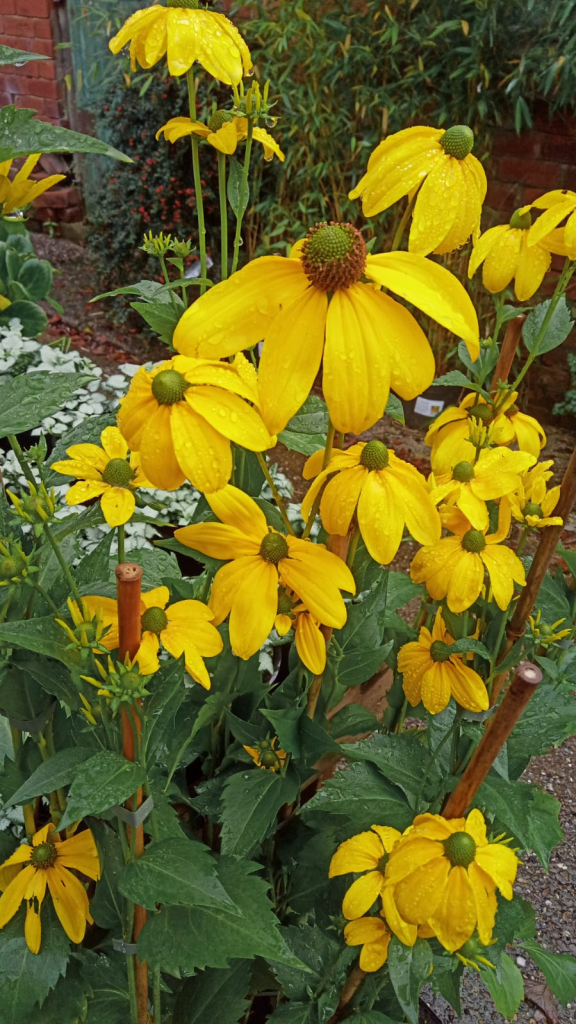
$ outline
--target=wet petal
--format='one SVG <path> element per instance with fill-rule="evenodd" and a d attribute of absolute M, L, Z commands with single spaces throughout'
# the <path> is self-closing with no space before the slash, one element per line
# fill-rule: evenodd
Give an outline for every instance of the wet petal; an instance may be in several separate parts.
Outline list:
<path fill-rule="evenodd" d="M 248 405 L 241 397 L 218 388 L 198 386 L 190 389 L 185 396 L 189 406 L 219 434 L 252 451 L 263 451 L 275 445 L 275 440 L 268 432 L 257 410 Z"/>
<path fill-rule="evenodd" d="M 273 627 L 277 609 L 278 597 L 278 572 L 276 566 L 260 558 L 255 560 L 233 597 L 230 618 L 230 641 L 233 652 L 245 661 L 258 651 L 269 635 Z"/>
<path fill-rule="evenodd" d="M 133 514 L 135 509 L 135 497 L 133 492 L 127 488 L 121 487 L 107 487 L 102 496 L 101 502 L 101 506 L 104 517 L 109 526 L 116 527 L 124 524 L 129 521 Z"/>
<path fill-rule="evenodd" d="M 59 866 L 57 861 L 47 872 L 47 880 L 54 907 L 64 930 L 72 942 L 79 943 L 83 940 L 86 928 L 86 922 L 89 915 L 89 906 L 87 894 L 81 882 L 69 871 Z"/>
<path fill-rule="evenodd" d="M 109 426 L 102 431 L 101 438 L 101 444 L 109 459 L 126 459 L 128 452 L 128 445 L 117 427 L 113 426 Z"/>
<path fill-rule="evenodd" d="M 205 419 L 194 411 L 191 399 L 186 402 L 178 403 L 172 406 L 171 425 L 174 452 L 179 466 L 194 487 L 205 493 L 210 493 L 224 487 L 228 482 L 232 473 L 232 455 L 229 441 Z"/>
<path fill-rule="evenodd" d="M 139 447 L 142 470 L 149 481 L 156 487 L 166 490 L 175 490 L 181 486 L 186 478 L 184 470 L 180 466 L 175 453 L 171 424 L 171 416 L 175 408 L 174 406 L 159 405 L 155 404 L 155 409 L 147 420 L 142 432 Z"/>
<path fill-rule="evenodd" d="M 251 497 L 240 489 L 232 485 L 228 486 L 210 495 L 207 500 L 213 511 L 223 523 L 233 527 L 259 545 L 268 531 L 268 527 L 263 511 Z"/>
<path fill-rule="evenodd" d="M 369 472 L 365 466 L 358 466 L 352 469 L 339 472 L 328 483 L 322 496 L 320 507 L 320 511 L 324 527 L 327 533 L 344 536 L 348 533 L 362 487 L 368 476 Z M 306 511 L 310 511 L 307 505 Z"/>
<path fill-rule="evenodd" d="M 477 916 L 474 894 L 466 868 L 457 866 L 451 869 L 442 899 L 436 910 L 429 918 L 430 923 L 443 947 L 452 952 L 460 948 L 472 935 L 475 929 Z"/>
<path fill-rule="evenodd" d="M 380 871 L 370 871 L 354 881 L 345 895 L 342 906 L 342 912 L 349 921 L 363 916 L 370 909 L 382 891 L 384 879 Z"/>
<path fill-rule="evenodd" d="M 295 630 L 295 642 L 298 655 L 305 666 L 315 675 L 322 675 L 326 665 L 326 639 L 311 615 L 304 612 L 298 615 Z"/>
<path fill-rule="evenodd" d="M 366 831 L 356 835 L 340 844 L 330 863 L 329 878 L 349 873 L 357 873 L 375 870 L 383 854 L 383 848 L 380 838 L 372 831 Z"/>

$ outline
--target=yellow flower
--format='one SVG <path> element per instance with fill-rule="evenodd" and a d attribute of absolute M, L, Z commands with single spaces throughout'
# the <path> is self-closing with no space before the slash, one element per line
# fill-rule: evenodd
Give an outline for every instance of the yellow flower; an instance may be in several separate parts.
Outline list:
<path fill-rule="evenodd" d="M 560 486 L 556 486 L 547 491 L 546 483 L 553 475 L 550 468 L 553 464 L 553 460 L 547 460 L 535 466 L 521 477 L 516 493 L 510 496 L 511 511 L 514 519 L 533 528 L 542 528 L 547 526 L 562 525 L 563 521 L 561 517 L 551 515 L 557 504 L 560 496 Z"/>
<path fill-rule="evenodd" d="M 348 946 L 362 945 L 359 961 L 360 969 L 368 973 L 378 971 L 387 960 L 389 943 L 391 936 L 381 916 L 375 917 L 365 917 L 349 922 L 344 929 L 345 940 Z"/>
<path fill-rule="evenodd" d="M 30 176 L 42 154 L 37 153 L 29 156 L 14 177 L 10 179 L 9 174 L 13 161 L 9 160 L 0 162 L 0 214 L 6 215 L 22 209 L 30 204 L 40 195 L 66 177 L 62 174 L 52 175 L 44 178 L 40 181 L 30 181 Z M 9 300 L 4 300 L 9 304 Z"/>
<path fill-rule="evenodd" d="M 497 887 L 504 899 L 511 900 L 518 862 L 516 854 L 503 843 L 488 841 L 483 815 L 476 808 L 465 818 L 446 820 L 439 815 L 425 814 L 416 817 L 413 826 L 394 847 L 386 867 L 386 881 L 394 887 L 394 898 L 399 912 L 405 920 L 415 925 L 428 924 L 442 945 L 451 952 L 460 948 L 473 934 L 476 928 L 482 945 L 488 945 L 491 940 L 497 906 L 495 891 Z"/>
<path fill-rule="evenodd" d="M 112 527 L 123 525 L 132 517 L 135 507 L 134 489 L 152 487 L 141 471 L 139 455 L 133 451 L 127 461 L 128 446 L 117 427 L 104 428 L 101 434 L 101 447 L 87 443 L 74 445 L 65 450 L 70 460 L 57 461 L 50 466 L 56 472 L 78 478 L 79 482 L 70 487 L 66 495 L 67 504 L 73 506 L 100 496 L 101 509 L 107 523 Z"/>
<path fill-rule="evenodd" d="M 220 624 L 230 613 L 230 639 L 233 652 L 245 661 L 259 650 L 273 628 L 278 609 L 278 583 L 297 594 L 317 621 L 334 628 L 342 628 L 347 618 L 346 608 L 340 590 L 355 592 L 355 584 L 351 573 L 343 561 L 321 545 L 277 532 L 268 527 L 264 514 L 254 500 L 236 487 L 229 486 L 207 496 L 208 503 L 221 522 L 196 524 L 175 530 L 175 538 L 186 546 L 212 557 L 229 562 L 218 570 L 214 578 L 209 604 L 214 613 L 216 624 Z"/>
<path fill-rule="evenodd" d="M 284 636 L 292 629 L 294 630 L 296 650 L 305 667 L 315 675 L 321 675 L 324 671 L 326 664 L 326 641 L 319 622 L 295 596 L 291 596 L 282 587 L 278 594 L 278 608 L 274 626 L 279 636 Z"/>
<path fill-rule="evenodd" d="M 56 622 L 66 633 L 70 641 L 70 647 L 78 650 L 85 661 L 89 652 L 103 653 L 110 648 L 104 645 L 103 637 L 107 626 L 104 619 L 101 608 L 93 606 L 82 601 L 82 608 L 69 596 L 67 603 L 73 624 L 72 628 L 62 619 L 56 618 Z M 118 635 L 116 626 L 115 641 L 118 646 Z"/>
<path fill-rule="evenodd" d="M 1 312 L 8 308 L 12 304 L 10 299 L 0 293 L 0 312 Z"/>
<path fill-rule="evenodd" d="M 196 600 L 184 600 L 168 605 L 169 592 L 167 587 L 162 586 L 142 594 L 140 606 L 141 616 L 142 640 L 139 650 L 133 660 L 138 665 L 142 675 L 151 675 L 159 669 L 158 653 L 160 645 L 176 659 L 184 653 L 186 668 L 193 679 L 205 688 L 210 689 L 210 677 L 202 658 L 216 656 L 223 648 L 222 638 L 213 624 L 214 615 L 208 607 Z M 98 596 L 88 596 L 83 598 L 84 607 L 101 617 L 104 625 L 111 628 L 102 638 L 101 643 L 109 650 L 117 649 L 119 643 L 117 603 L 115 599 Z"/>
<path fill-rule="evenodd" d="M 515 403 L 518 392 L 511 392 L 501 406 L 497 414 L 481 395 L 471 391 L 462 401 L 459 406 L 446 408 L 435 420 L 428 429 L 424 442 L 431 447 L 431 464 L 435 474 L 446 474 L 461 461 L 474 462 L 477 448 L 468 440 L 475 421 L 480 421 L 491 427 L 490 439 L 493 444 L 507 445 L 515 441 L 520 449 L 531 454 L 537 458 L 546 443 L 546 434 L 535 418 L 519 411 Z"/>
<path fill-rule="evenodd" d="M 500 543 L 508 536 L 511 518 L 509 502 L 504 498 L 500 505 L 498 530 L 493 535 L 473 528 L 466 517 L 457 509 L 447 509 L 442 517 L 444 523 L 453 534 L 432 546 L 422 548 L 416 555 L 411 564 L 411 577 L 414 582 L 425 584 L 430 595 L 435 601 L 447 598 L 448 609 L 457 613 L 469 609 L 481 594 L 487 569 L 489 576 L 494 598 L 500 609 L 505 610 L 512 600 L 515 582 L 524 587 L 526 581 L 523 565 L 513 550 Z"/>
<path fill-rule="evenodd" d="M 382 417 L 390 387 L 409 400 L 427 388 L 434 376 L 434 358 L 426 337 L 413 316 L 387 293 L 394 292 L 465 340 L 473 360 L 479 353 L 477 317 L 470 299 L 457 279 L 445 269 L 419 255 L 404 252 L 370 255 L 360 232 L 351 224 L 318 224 L 292 250 L 290 257 L 266 256 L 255 260 L 195 301 L 179 320 L 172 340 L 177 350 L 191 356 L 224 357 L 264 341 L 260 369 L 260 406 L 263 418 L 271 433 L 281 431 L 307 398 L 323 359 L 323 390 L 336 430 L 360 434 Z"/>
<path fill-rule="evenodd" d="M 248 132 L 248 119 L 234 116 L 229 110 L 218 110 L 210 117 L 207 125 L 197 121 L 192 122 L 189 117 L 180 117 L 172 118 L 155 133 L 158 140 L 163 132 L 166 140 L 172 143 L 183 137 L 195 134 L 202 138 L 219 151 L 228 155 L 235 153 L 238 143 L 246 140 Z M 263 146 L 265 160 L 270 161 L 276 155 L 282 163 L 285 157 L 278 144 L 268 132 L 254 125 L 252 136 Z"/>
<path fill-rule="evenodd" d="M 483 262 L 482 281 L 487 290 L 493 293 L 499 293 L 508 286 L 513 278 L 515 282 L 514 290 L 518 301 L 524 301 L 530 298 L 539 288 L 551 262 L 551 253 L 542 246 L 529 244 L 529 231 L 532 221 L 528 205 L 515 211 L 508 225 L 498 225 L 485 231 L 475 243 L 470 259 L 468 274 L 470 279 Z"/>
<path fill-rule="evenodd" d="M 0 887 L 3 891 L 0 900 L 0 928 L 4 927 L 14 916 L 24 899 L 27 903 L 25 937 L 28 948 L 34 954 L 39 952 L 41 941 L 41 907 L 48 886 L 59 921 L 72 942 L 79 943 L 83 941 L 87 922 L 92 923 L 85 887 L 70 869 L 74 869 L 94 880 L 100 879 L 100 864 L 94 839 L 90 830 L 83 831 L 63 841 L 55 841 L 52 835 L 55 829 L 53 824 L 48 824 L 33 836 L 32 845 L 22 844 L 0 867 Z"/>
<path fill-rule="evenodd" d="M 535 617 L 531 615 L 527 618 L 534 638 L 541 646 L 547 646 L 564 638 L 572 633 L 572 628 L 568 627 L 562 630 L 557 631 L 559 626 L 567 620 L 562 618 L 549 625 L 541 622 L 542 614 L 541 608 Z"/>
<path fill-rule="evenodd" d="M 532 203 L 533 208 L 545 210 L 532 226 L 529 233 L 528 242 L 529 246 L 535 246 L 540 243 L 552 252 L 567 256 L 571 260 L 576 259 L 576 192 L 568 190 L 555 190 L 545 194 Z M 561 229 L 557 227 L 567 217 L 565 226 Z"/>
<path fill-rule="evenodd" d="M 328 475 L 336 473 L 323 492 L 320 508 L 324 528 L 329 533 L 345 536 L 348 532 L 352 518 L 356 512 L 361 535 L 372 558 L 383 564 L 389 564 L 396 555 L 401 542 L 405 525 L 416 540 L 423 544 L 433 544 L 441 538 L 441 521 L 423 476 L 411 465 L 401 460 L 379 440 L 373 440 L 366 443 L 360 442 L 345 451 L 334 450 L 328 466 L 322 471 L 323 450 L 308 458 L 303 474 L 306 480 L 318 473 L 302 504 L 302 517 L 307 521 L 313 503 Z"/>
<path fill-rule="evenodd" d="M 405 644 L 398 652 L 398 669 L 403 675 L 403 687 L 407 699 L 413 707 L 421 701 L 430 713 L 437 714 L 447 706 L 452 696 L 461 707 L 474 712 L 488 710 L 489 702 L 486 686 L 478 674 L 463 662 L 463 654 L 451 654 L 450 646 L 455 642 L 448 632 L 439 607 L 431 633 L 425 626 L 421 629 L 417 641 Z"/>
<path fill-rule="evenodd" d="M 143 471 L 154 486 L 167 490 L 175 490 L 187 479 L 200 491 L 209 492 L 222 488 L 230 479 L 232 468 L 230 440 L 252 451 L 262 451 L 274 444 L 256 409 L 247 403 L 258 403 L 257 384 L 244 367 L 245 359 L 242 355 L 232 364 L 187 358 L 178 356 L 148 371 L 142 366 L 133 378 L 127 395 L 122 399 L 117 424 L 133 450 L 139 451 Z"/>
<path fill-rule="evenodd" d="M 474 134 L 468 126 L 456 125 L 446 130 L 417 126 L 400 131 L 383 140 L 370 156 L 366 173 L 348 197 L 352 199 L 362 197 L 363 214 L 369 218 L 388 208 L 403 197 L 418 191 L 409 238 L 409 251 L 423 254 L 446 253 L 458 248 L 479 231 L 482 207 L 487 187 L 486 176 L 481 164 L 471 153 L 474 143 Z"/>
<path fill-rule="evenodd" d="M 109 42 L 110 49 L 115 55 L 130 41 L 131 68 L 134 72 L 139 64 L 146 69 L 152 68 L 166 53 L 169 75 L 179 76 L 187 72 L 197 60 L 213 78 L 229 85 L 238 85 L 244 75 L 250 71 L 252 64 L 249 49 L 235 26 L 223 15 L 207 9 L 199 9 L 197 0 L 167 0 L 166 7 L 159 4 L 137 11 L 129 17 L 121 29 Z"/>
<path fill-rule="evenodd" d="M 399 915 L 394 900 L 393 887 L 385 884 L 385 867 L 396 844 L 401 838 L 401 832 L 391 827 L 373 825 L 372 830 L 361 833 L 347 840 L 340 845 L 330 861 L 329 878 L 351 873 L 361 875 L 352 884 L 345 895 L 342 906 L 342 914 L 349 920 L 360 918 L 370 909 L 378 898 L 382 899 L 383 911 L 390 928 L 404 944 L 413 946 L 417 937 L 417 928 L 405 922 Z"/>
<path fill-rule="evenodd" d="M 474 529 L 486 530 L 489 524 L 488 510 L 485 501 L 499 499 L 514 492 L 521 484 L 520 474 L 534 464 L 535 460 L 534 456 L 522 451 L 511 451 L 504 446 L 481 451 L 476 462 L 462 461 L 453 466 L 451 472 L 437 475 L 430 495 L 435 503 L 443 502 L 456 505 L 467 518 Z"/>
<path fill-rule="evenodd" d="M 276 747 L 278 740 L 276 736 L 271 740 L 264 740 L 256 747 L 243 746 L 250 755 L 257 766 L 264 770 L 278 771 L 284 764 L 287 756 L 285 751 Z"/>

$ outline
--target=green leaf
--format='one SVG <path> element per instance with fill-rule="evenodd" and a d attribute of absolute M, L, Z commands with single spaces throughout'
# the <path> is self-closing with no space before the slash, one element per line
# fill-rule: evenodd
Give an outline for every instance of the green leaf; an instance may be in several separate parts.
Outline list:
<path fill-rule="evenodd" d="M 398 1022 L 393 1020 L 387 1015 L 375 1010 L 368 1011 L 362 1012 L 353 1015 L 350 1019 L 353 1024 L 398 1024 Z"/>
<path fill-rule="evenodd" d="M 305 999 L 310 990 L 314 992 L 322 987 L 334 982 L 334 969 L 340 950 L 340 943 L 319 926 L 306 924 L 298 927 L 292 926 L 285 928 L 283 934 L 290 949 L 307 969 L 297 970 L 285 964 L 273 964 L 273 971 L 282 987 L 283 994 L 290 999 L 298 1000 Z"/>
<path fill-rule="evenodd" d="M 88 814 L 98 815 L 118 803 L 122 803 L 138 789 L 145 781 L 145 773 L 141 767 L 113 751 L 102 751 L 90 758 L 79 767 L 69 792 L 66 810 L 59 827 L 63 828 Z"/>
<path fill-rule="evenodd" d="M 222 797 L 222 830 L 221 835 L 222 853 L 240 856 L 249 856 L 266 836 L 275 822 L 278 812 L 282 806 L 293 801 L 297 792 L 295 785 L 287 778 L 267 769 L 256 768 L 234 774 L 227 781 L 224 787 Z"/>
<path fill-rule="evenodd" d="M 440 993 L 454 1009 L 458 1017 L 462 1017 L 461 994 L 461 983 L 464 966 L 459 962 L 455 967 L 455 958 L 448 958 L 448 965 L 449 969 L 445 969 L 447 961 L 443 956 L 439 957 L 434 956 L 434 970 L 431 979 L 431 983 L 434 991 Z"/>
<path fill-rule="evenodd" d="M 329 424 L 329 414 L 325 403 L 317 396 L 311 395 L 282 432 L 278 435 L 278 439 L 290 450 L 297 451 L 308 456 L 325 446 L 325 437 Z"/>
<path fill-rule="evenodd" d="M 42 920 L 42 943 L 38 954 L 31 953 L 27 947 L 24 935 L 24 908 L 20 910 L 16 915 L 0 932 L 0 1004 L 2 1008 L 2 1024 L 28 1024 L 35 1007 L 41 1006 L 50 991 L 65 973 L 70 953 L 70 943 L 51 905 L 43 907 Z"/>
<path fill-rule="evenodd" d="M 101 956 L 88 950 L 83 950 L 82 977 L 89 986 L 91 995 L 86 1024 L 125 1024 L 130 1018 L 130 1007 L 126 974 L 126 958 L 119 955 L 114 959 L 110 956 Z"/>
<path fill-rule="evenodd" d="M 533 785 L 517 781 L 511 782 L 490 774 L 479 790 L 475 801 L 491 816 L 495 817 L 499 825 L 508 835 L 512 833 L 518 840 L 523 849 L 533 851 L 538 857 L 544 867 L 548 867 L 551 851 L 564 839 L 564 834 L 558 822 L 558 816 L 561 805 L 554 797 Z"/>
<path fill-rule="evenodd" d="M 337 682 L 346 688 L 360 685 L 370 679 L 383 665 L 393 646 L 393 639 L 386 644 L 372 649 L 350 651 L 338 659 L 334 659 L 335 663 L 334 668 Z"/>
<path fill-rule="evenodd" d="M 38 427 L 44 418 L 59 410 L 66 401 L 78 390 L 95 378 L 91 375 L 84 373 L 56 373 L 40 371 L 28 374 L 21 374 L 0 387 L 0 438 L 10 434 L 16 434 Z"/>
<path fill-rule="evenodd" d="M 232 484 L 254 498 L 259 497 L 265 481 L 265 476 L 256 454 L 233 444 L 233 475 L 231 480 Z"/>
<path fill-rule="evenodd" d="M 46 55 L 33 53 L 17 49 L 4 45 L 0 45 L 0 66 L 14 65 L 21 66 L 32 60 L 45 60 L 49 59 Z"/>
<path fill-rule="evenodd" d="M 517 779 L 527 766 L 532 756 L 539 756 L 558 746 L 567 738 L 576 734 L 576 703 L 570 690 L 541 683 L 536 689 L 507 743 L 510 776 Z"/>
<path fill-rule="evenodd" d="M 388 735 L 378 734 L 354 744 L 343 744 L 342 748 L 347 757 L 352 761 L 367 761 L 375 765 L 387 779 L 401 787 L 408 796 L 417 794 L 430 760 L 430 754 L 418 736 L 409 733 L 401 735 Z M 431 773 L 429 781 L 432 786 L 440 781 L 441 770 L 436 766 L 436 771 Z"/>
<path fill-rule="evenodd" d="M 204 1024 L 209 1021 L 213 1024 L 235 1024 L 243 1018 L 247 1010 L 246 997 L 250 991 L 251 977 L 251 962 L 246 960 L 240 960 L 227 969 L 208 969 L 201 974 L 186 980 L 178 995 L 173 1014 L 173 1024 Z"/>
<path fill-rule="evenodd" d="M 393 935 L 389 947 L 387 963 L 392 984 L 399 1003 L 411 1024 L 418 1024 L 419 1012 L 419 996 L 422 986 L 427 983 L 433 963 L 433 959 L 429 944 L 424 940 L 418 939 L 413 947 L 406 947 Z"/>
<path fill-rule="evenodd" d="M 63 630 L 57 624 L 52 616 L 48 616 L 35 619 L 9 621 L 4 623 L 0 623 L 0 642 L 32 652 L 54 658 L 67 664 L 72 664 L 72 652 L 65 650 L 65 644 L 68 640 Z"/>
<path fill-rule="evenodd" d="M 482 389 L 473 382 L 460 370 L 452 370 L 434 380 L 432 386 L 452 386 L 465 388 L 469 391 L 477 391 Z"/>
<path fill-rule="evenodd" d="M 394 394 L 390 393 L 385 410 L 385 415 L 387 415 L 396 422 L 404 425 L 405 423 L 404 407 L 400 399 Z"/>
<path fill-rule="evenodd" d="M 126 163 L 132 163 L 131 159 L 102 141 L 34 118 L 35 110 L 26 108 L 18 109 L 13 105 L 0 108 L 0 162 L 36 153 L 71 152 L 94 153 L 104 155 Z"/>
<path fill-rule="evenodd" d="M 349 834 L 371 828 L 374 822 L 385 823 L 402 831 L 412 822 L 413 814 L 401 790 L 387 781 L 375 767 L 366 763 L 354 763 L 346 771 L 337 771 L 302 809 L 302 818 L 313 827 L 324 827 L 329 820 L 338 825 L 344 825 Z"/>
<path fill-rule="evenodd" d="M 371 587 L 350 603 L 346 623 L 343 628 L 334 632 L 334 638 L 344 654 L 357 649 L 376 649 L 380 646 L 384 629 L 385 612 L 387 601 L 387 592 L 389 573 L 382 569 Z"/>
<path fill-rule="evenodd" d="M 271 1016 L 267 1018 L 267 1024 L 318 1024 L 318 1015 L 316 1006 L 314 1002 L 299 1003 L 291 1002 L 280 1003 Z"/>
<path fill-rule="evenodd" d="M 308 457 L 324 447 L 325 443 L 325 439 L 323 435 L 317 434 L 305 434 L 285 429 L 278 434 L 278 439 L 289 451 L 296 451 Z"/>
<path fill-rule="evenodd" d="M 178 304 L 174 305 L 160 301 L 155 300 L 150 302 L 130 302 L 131 307 L 137 311 L 162 341 L 170 346 L 175 328 L 184 311 L 184 307 L 180 299 Z"/>
<path fill-rule="evenodd" d="M 177 712 L 186 694 L 184 682 L 185 661 L 183 656 L 179 659 L 172 659 L 163 665 L 154 677 L 154 684 L 151 695 L 144 703 L 145 721 L 142 739 L 143 750 L 148 761 L 152 760 L 157 751 L 166 745 Z"/>
<path fill-rule="evenodd" d="M 335 737 L 356 736 L 368 732 L 373 732 L 379 728 L 380 723 L 374 714 L 359 704 L 350 704 L 339 711 L 331 720 L 331 732 Z"/>
<path fill-rule="evenodd" d="M 227 197 L 237 221 L 242 219 L 248 205 L 250 193 L 248 183 L 243 184 L 243 168 L 235 156 L 230 157 L 229 171 L 227 185 Z"/>
<path fill-rule="evenodd" d="M 96 924 L 102 928 L 124 928 L 124 910 L 125 904 L 118 888 L 118 879 L 125 865 L 119 837 L 115 831 L 107 823 L 91 819 L 90 824 L 98 849 L 101 867 L 101 878 L 96 884 L 95 892 L 90 902 L 90 911 Z"/>
<path fill-rule="evenodd" d="M 72 748 L 58 751 L 36 769 L 29 778 L 13 795 L 8 802 L 8 804 L 26 803 L 35 797 L 61 788 L 71 782 L 79 765 L 93 756 L 94 751 L 90 749 Z"/>
<path fill-rule="evenodd" d="M 208 847 L 198 841 L 183 839 L 169 838 L 150 844 L 139 858 L 126 865 L 119 878 L 119 890 L 126 898 L 151 910 L 159 903 L 171 904 L 179 906 L 225 907 L 228 913 L 234 913 L 236 909 L 232 900 L 218 880 L 216 873 L 216 863 Z"/>
<path fill-rule="evenodd" d="M 231 959 L 244 959 L 259 956 L 301 967 L 299 962 L 285 944 L 271 903 L 267 895 L 269 884 L 252 873 L 259 870 L 259 865 L 235 858 L 219 857 L 217 876 L 238 909 L 233 913 L 225 907 L 165 907 L 148 920 L 140 935 L 138 943 L 140 957 L 148 962 L 151 968 L 157 967 L 176 977 L 209 967 L 226 968 Z"/>
<path fill-rule="evenodd" d="M 37 302 L 45 299 L 51 289 L 53 281 L 53 272 L 52 267 L 48 260 L 33 258 L 25 262 L 18 276 L 18 282 L 25 288 L 28 298 Z"/>
<path fill-rule="evenodd" d="M 544 301 L 529 313 L 523 325 L 522 336 L 527 349 L 531 353 L 536 350 L 539 356 L 558 347 L 565 341 L 572 329 L 573 323 L 565 297 L 562 297 L 558 303 L 548 322 L 543 338 L 538 342 L 538 338 L 550 308 L 551 299 Z"/>
<path fill-rule="evenodd" d="M 541 970 L 545 977 L 549 987 L 554 994 L 564 1006 L 576 999 L 576 960 L 572 955 L 551 953 L 535 941 L 528 940 L 522 943 L 524 949 Z"/>
<path fill-rule="evenodd" d="M 517 1011 L 524 997 L 524 985 L 522 975 L 518 967 L 507 954 L 503 952 L 500 967 L 497 971 L 486 968 L 480 968 L 480 975 L 492 997 L 497 1010 L 508 1020 L 512 1020 Z"/>
<path fill-rule="evenodd" d="M 456 654 L 472 652 L 478 654 L 483 658 L 489 661 L 491 657 L 490 653 L 485 646 L 480 641 L 470 638 L 463 638 L 450 645 L 450 652 Z"/>
<path fill-rule="evenodd" d="M 35 338 L 45 329 L 48 323 L 48 319 L 43 309 L 34 302 L 30 301 L 25 298 L 17 298 L 0 316 L 0 325 L 8 325 L 11 319 L 16 318 L 20 320 L 23 333 L 26 337 Z M 29 376 L 36 376 L 35 373 Z"/>

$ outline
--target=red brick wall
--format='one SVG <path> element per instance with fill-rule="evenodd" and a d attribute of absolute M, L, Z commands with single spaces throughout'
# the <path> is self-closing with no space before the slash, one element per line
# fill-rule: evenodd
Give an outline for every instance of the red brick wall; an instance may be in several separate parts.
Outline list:
<path fill-rule="evenodd" d="M 0 0 L 0 22 L 2 29 L 1 40 L 4 45 L 47 56 L 52 60 L 30 62 L 21 67 L 9 66 L 0 68 L 0 106 L 13 103 L 18 107 L 34 108 L 41 118 L 56 123 L 66 123 L 65 106 L 63 102 L 63 84 L 58 72 L 57 52 L 54 45 L 58 42 L 58 19 L 54 0 Z"/>

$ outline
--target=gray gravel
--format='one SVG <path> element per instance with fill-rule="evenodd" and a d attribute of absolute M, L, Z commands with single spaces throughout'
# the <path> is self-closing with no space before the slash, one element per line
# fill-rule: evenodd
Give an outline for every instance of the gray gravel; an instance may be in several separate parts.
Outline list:
<path fill-rule="evenodd" d="M 524 898 L 530 900 L 536 911 L 537 937 L 542 946 L 556 953 L 569 953 L 576 956 L 576 807 L 574 803 L 576 767 L 576 737 L 572 737 L 559 748 L 544 756 L 534 759 L 522 778 L 539 786 L 555 796 L 562 804 L 560 818 L 566 841 L 553 852 L 548 875 L 534 855 L 530 855 L 520 869 L 515 889 Z M 445 1024 L 459 1020 L 469 1024 L 503 1024 L 504 1019 L 494 1008 L 492 1001 L 483 984 L 474 972 L 467 972 L 462 994 L 463 1015 L 460 1019 L 442 998 L 426 1000 Z M 547 1019 L 544 1013 L 530 1002 L 522 1003 L 514 1020 L 519 1024 L 544 1024 Z M 544 979 L 537 967 L 526 955 L 516 951 L 515 956 L 525 979 L 542 983 Z M 576 1020 L 576 1002 L 565 1008 L 558 1006 L 557 1020 L 562 1024 L 574 1024 Z"/>

